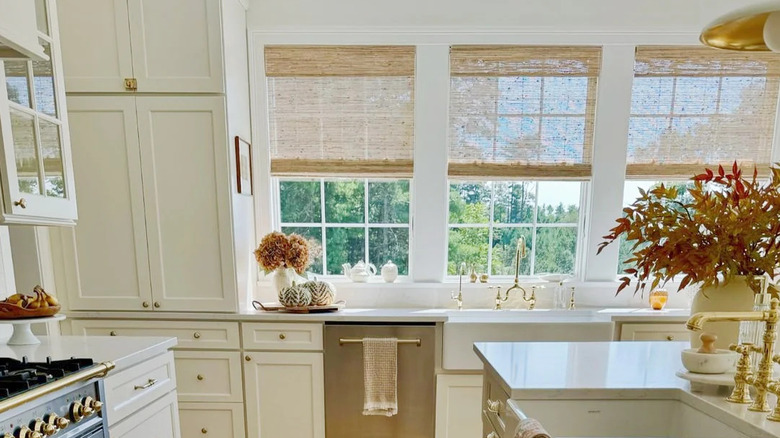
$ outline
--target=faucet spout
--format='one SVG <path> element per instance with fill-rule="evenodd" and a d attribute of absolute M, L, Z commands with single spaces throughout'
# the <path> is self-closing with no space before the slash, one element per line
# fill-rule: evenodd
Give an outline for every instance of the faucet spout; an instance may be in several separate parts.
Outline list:
<path fill-rule="evenodd" d="M 689 318 L 686 324 L 687 329 L 693 331 L 701 331 L 705 322 L 715 322 L 730 321 L 734 322 L 743 321 L 760 321 L 767 322 L 771 317 L 769 312 L 702 312 L 693 315 Z"/>

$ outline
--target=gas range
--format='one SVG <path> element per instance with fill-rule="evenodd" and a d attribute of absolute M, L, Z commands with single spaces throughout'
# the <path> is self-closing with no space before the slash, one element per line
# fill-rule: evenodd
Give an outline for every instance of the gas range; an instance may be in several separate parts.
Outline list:
<path fill-rule="evenodd" d="M 0 438 L 41 438 L 54 435 L 58 438 L 108 438 L 106 418 L 102 411 L 104 396 L 102 377 L 115 367 L 111 362 L 96 364 L 90 359 L 73 358 L 64 360 L 54 360 L 48 359 L 44 362 L 29 362 L 25 357 L 21 360 L 0 357 Z"/>

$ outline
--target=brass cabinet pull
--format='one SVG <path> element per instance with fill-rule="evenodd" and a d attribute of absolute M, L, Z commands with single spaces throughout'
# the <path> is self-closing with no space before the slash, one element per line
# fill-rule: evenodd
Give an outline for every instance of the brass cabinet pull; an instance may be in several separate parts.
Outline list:
<path fill-rule="evenodd" d="M 201 374 L 199 374 L 196 376 L 197 380 L 201 381 L 204 380 L 205 377 Z"/>
<path fill-rule="evenodd" d="M 112 330 L 113 331 L 110 331 L 109 335 L 112 336 L 117 336 L 117 332 Z"/>
<path fill-rule="evenodd" d="M 487 408 L 489 412 L 495 413 L 499 413 L 501 403 L 499 402 L 501 401 L 496 401 L 489 399 L 487 399 Z"/>
<path fill-rule="evenodd" d="M 137 79 L 133 78 L 125 78 L 124 81 L 124 85 L 126 90 L 129 91 L 136 91 L 137 89 Z"/>
<path fill-rule="evenodd" d="M 673 341 L 674 339 L 675 338 L 671 335 L 668 335 L 666 338 L 667 341 Z"/>
<path fill-rule="evenodd" d="M 202 434 L 207 434 L 208 432 L 209 431 L 205 428 L 202 428 L 201 431 Z"/>
<path fill-rule="evenodd" d="M 143 385 L 138 385 L 134 386 L 135 391 L 136 390 L 140 390 L 147 389 L 151 387 L 157 383 L 157 380 L 155 379 L 149 379 L 147 383 Z"/>
<path fill-rule="evenodd" d="M 26 209 L 26 199 L 24 198 L 20 198 L 19 200 L 14 202 L 14 205 L 23 208 L 21 209 Z"/>
<path fill-rule="evenodd" d="M 144 301 L 143 303 L 142 301 L 142 305 L 145 309 L 146 308 L 150 307 L 150 303 L 148 301 Z"/>
<path fill-rule="evenodd" d="M 160 308 L 161 306 L 160 302 L 155 301 L 154 303 L 154 307 L 156 308 Z"/>
<path fill-rule="evenodd" d="M 280 333 L 279 335 L 279 339 L 281 340 L 285 340 L 286 338 L 286 334 L 284 333 Z"/>
<path fill-rule="evenodd" d="M 201 338 L 201 334 L 198 332 L 194 332 L 193 336 L 195 339 L 199 339 Z"/>

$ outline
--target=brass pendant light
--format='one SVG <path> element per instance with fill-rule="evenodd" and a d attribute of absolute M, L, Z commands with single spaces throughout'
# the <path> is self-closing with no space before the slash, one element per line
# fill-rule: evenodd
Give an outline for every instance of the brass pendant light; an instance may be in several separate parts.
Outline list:
<path fill-rule="evenodd" d="M 772 1 L 751 6 L 740 9 L 719 18 L 704 29 L 700 36 L 700 41 L 705 45 L 721 49 L 745 51 L 775 51 L 780 52 L 780 1 Z"/>

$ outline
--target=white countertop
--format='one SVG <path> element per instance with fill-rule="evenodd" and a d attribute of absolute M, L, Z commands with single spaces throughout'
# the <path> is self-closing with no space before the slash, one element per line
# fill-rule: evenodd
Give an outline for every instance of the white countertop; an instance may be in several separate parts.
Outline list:
<path fill-rule="evenodd" d="M 454 323 L 484 322 L 580 322 L 587 321 L 602 322 L 606 321 L 621 322 L 685 322 L 689 315 L 688 309 L 673 309 L 661 311 L 654 311 L 647 309 L 616 308 L 610 309 L 597 308 L 572 311 L 541 309 L 531 311 L 514 309 L 497 311 L 489 309 L 465 309 L 461 311 L 448 308 L 425 309 L 421 308 L 348 308 L 332 313 L 296 314 L 247 310 L 235 313 L 195 313 L 151 312 L 115 312 L 95 311 L 67 312 L 68 318 L 97 319 L 139 319 L 162 320 L 197 320 L 261 322 L 265 321 L 302 322 L 448 322 Z"/>
<path fill-rule="evenodd" d="M 692 392 L 689 382 L 675 376 L 675 372 L 682 369 L 679 352 L 690 345 L 684 342 L 567 342 L 505 343 L 488 342 L 474 344 L 474 350 L 483 362 L 487 371 L 496 375 L 502 388 L 515 400 L 532 399 L 620 399 L 624 400 L 653 399 L 680 400 L 706 413 L 727 423 L 751 437 L 780 437 L 780 424 L 766 420 L 766 414 L 750 412 L 745 405 L 737 405 L 726 402 L 721 395 L 706 395 Z"/>
<path fill-rule="evenodd" d="M 177 342 L 175 338 L 155 337 L 137 337 L 69 336 L 48 337 L 40 336 L 41 344 L 25 346 L 11 346 L 4 344 L 0 345 L 0 357 L 9 357 L 19 359 L 25 356 L 31 361 L 45 361 L 49 356 L 54 360 L 66 359 L 72 357 L 93 359 L 96 363 L 100 362 L 111 361 L 115 363 L 116 367 L 112 373 L 135 365 L 157 355 L 161 354 L 175 346 Z"/>

